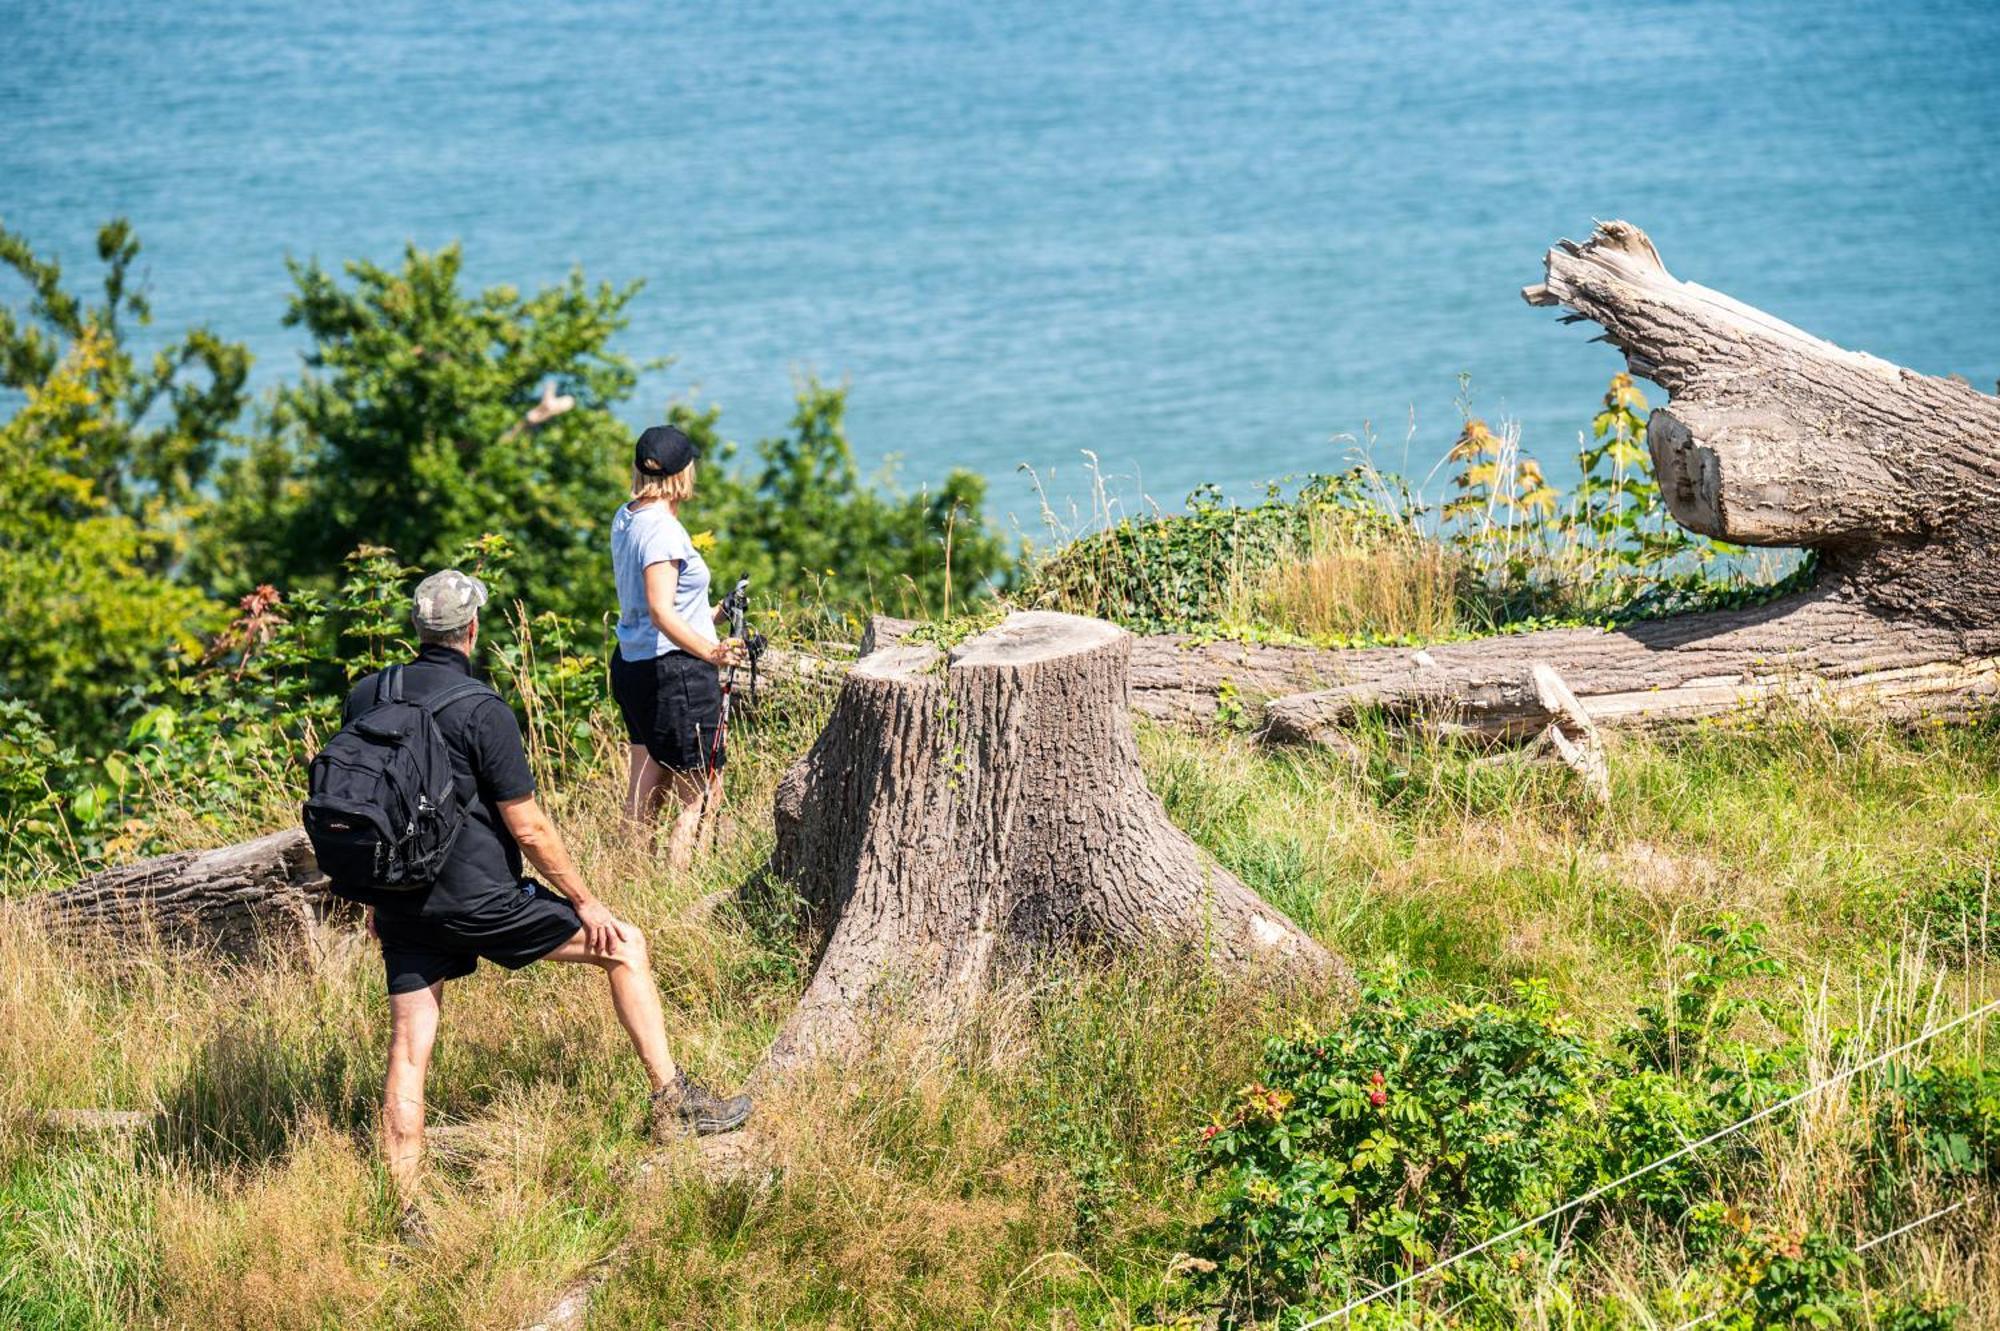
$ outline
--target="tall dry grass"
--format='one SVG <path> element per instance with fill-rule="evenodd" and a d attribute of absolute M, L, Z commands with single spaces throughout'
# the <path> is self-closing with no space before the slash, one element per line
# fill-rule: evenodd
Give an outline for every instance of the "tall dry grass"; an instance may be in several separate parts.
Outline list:
<path fill-rule="evenodd" d="M 1308 520 L 1308 537 L 1293 558 L 1231 570 L 1227 613 L 1228 622 L 1283 624 L 1302 637 L 1340 639 L 1374 636 L 1427 639 L 1456 636 L 1466 628 L 1459 604 L 1466 574 L 1463 558 L 1447 546 L 1405 528 L 1381 529 L 1362 527 L 1338 512 L 1315 512 Z"/>
<path fill-rule="evenodd" d="M 359 945 L 310 968 L 232 968 L 160 954 L 98 959 L 50 944 L 18 917 L 0 918 L 0 1324 L 28 1326 L 519 1326 L 570 1276 L 629 1239 L 632 1259 L 600 1293 L 598 1324 L 676 1327 L 1130 1327 L 1195 1303 L 1184 1260 L 1205 1205 L 1188 1180 L 1186 1146 L 1205 1116 L 1254 1073 L 1261 1038 L 1317 1011 L 1310 997 L 1232 987 L 1158 958 L 1064 968 L 998 996 L 954 1047 L 892 1037 L 872 1060 L 786 1088 L 759 1118 L 780 1168 L 768 1181 L 710 1184 L 672 1167 L 637 1175 L 642 1086 L 595 974 L 549 968 L 482 973 L 450 987 L 431 1097 L 447 1143 L 433 1154 L 428 1186 L 439 1235 L 431 1252 L 402 1251 L 372 1144 L 385 1011 L 377 960 Z M 1910 904 L 1938 879 L 2000 855 L 2000 732 L 1982 727 L 1912 735 L 1795 709 L 1745 729 L 1613 741 L 1613 807 L 1594 813 L 1559 770 L 1480 762 L 1452 745 L 1362 734 L 1365 763 L 1158 728 L 1141 733 L 1144 764 L 1170 815 L 1235 873 L 1361 965 L 1394 953 L 1430 968 L 1437 984 L 1496 992 L 1511 978 L 1540 977 L 1592 1028 L 1611 1031 L 1667 976 L 1674 945 L 1723 908 L 1763 921 L 1793 978 L 1765 983 L 1764 996 L 1796 1010 L 1817 1067 L 1830 1072 L 2000 988 L 1985 954 L 1926 952 Z M 799 992 L 805 957 L 781 919 L 696 909 L 751 875 L 768 849 L 771 787 L 819 718 L 774 710 L 736 747 L 729 812 L 713 848 L 683 877 L 629 847 L 618 824 L 617 736 L 605 730 L 588 779 L 544 789 L 586 872 L 614 907 L 649 930 L 676 1053 L 704 1078 L 731 1083 L 747 1071 Z M 1675 1325 L 1665 1310 L 1695 1268 L 1673 1231 L 1634 1229 L 1576 1244 L 1513 1313 L 1519 1326 Z M 1864 1239 L 1851 1149 L 1865 1129 L 1866 1101 L 1827 1104 L 1758 1132 L 1761 1209 Z M 1985 1191 L 1973 1207 L 1895 1243 L 1874 1270 L 1969 1305 L 1968 1326 L 2000 1322 L 2000 1245 Z M 50 1135 L 30 1124 L 35 1110 L 81 1107 L 139 1109 L 148 1119 L 138 1135 Z M 1914 1191 L 1899 1213 L 1913 1217 L 1938 1200 Z"/>

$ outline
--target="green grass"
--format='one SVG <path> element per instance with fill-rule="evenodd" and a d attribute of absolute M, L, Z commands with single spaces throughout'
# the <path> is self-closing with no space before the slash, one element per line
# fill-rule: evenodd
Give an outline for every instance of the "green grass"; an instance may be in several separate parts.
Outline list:
<path fill-rule="evenodd" d="M 156 957 L 105 970 L 44 944 L 17 918 L 0 921 L 0 1110 L 8 1124 L 45 1107 L 114 1106 L 152 1110 L 155 1127 L 129 1142 L 0 1130 L 0 1324 L 16 1326 L 514 1326 L 571 1275 L 627 1240 L 633 1254 L 598 1295 L 592 1325 L 683 1327 L 1127 1327 L 1199 1306 L 1183 1262 L 1208 1207 L 1188 1168 L 1193 1134 L 1255 1071 L 1264 1037 L 1335 1015 L 1296 995 L 1232 988 L 1164 957 L 1072 966 L 998 998 L 950 1052 L 892 1039 L 870 1063 L 785 1090 L 761 1116 L 782 1170 L 767 1184 L 710 1184 L 674 1168 L 635 1178 L 641 1089 L 594 975 L 486 970 L 451 989 L 431 1090 L 437 1118 L 471 1129 L 433 1170 L 441 1241 L 433 1253 L 400 1254 L 369 1139 L 386 1014 L 376 962 L 359 947 L 319 968 L 238 972 Z M 1940 982 L 1944 1011 L 1994 994 L 1999 975 L 1978 948 L 1922 954 L 1936 895 L 2000 858 L 2000 730 L 1987 726 L 1909 734 L 1806 715 L 1778 715 L 1755 728 L 1710 726 L 1667 741 L 1613 737 L 1613 807 L 1594 812 L 1559 769 L 1486 762 L 1458 749 L 1365 735 L 1366 764 L 1160 728 L 1142 732 L 1142 759 L 1171 816 L 1224 864 L 1360 966 L 1405 957 L 1455 991 L 1501 995 L 1510 979 L 1538 977 L 1601 1038 L 1653 992 L 1674 944 L 1725 909 L 1762 922 L 1793 975 L 1766 994 L 1833 1025 L 1863 1017 L 1882 983 Z M 696 1071 L 725 1082 L 745 1074 L 796 996 L 802 961 L 785 930 L 689 918 L 691 904 L 750 875 L 768 846 L 771 785 L 817 723 L 810 715 L 742 739 L 725 834 L 692 875 L 675 881 L 618 845 L 609 742 L 594 780 L 550 796 L 587 870 L 608 898 L 650 930 L 676 1050 Z M 1646 1325 L 1687 1265 L 1671 1236 L 1654 1235 L 1560 1272 L 1546 1298 L 1592 1309 L 1588 1322 L 1523 1311 L 1547 1325 Z M 2000 1322 L 1993 1239 L 1940 1226 L 1911 1257 L 1913 1277 L 1972 1309 L 1965 1326 Z M 190 836 L 224 840 L 246 829 L 190 826 Z"/>

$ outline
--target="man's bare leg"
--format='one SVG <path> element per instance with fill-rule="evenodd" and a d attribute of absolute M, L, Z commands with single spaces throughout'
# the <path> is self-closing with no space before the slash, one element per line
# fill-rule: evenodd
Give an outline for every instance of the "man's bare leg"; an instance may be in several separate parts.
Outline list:
<path fill-rule="evenodd" d="M 544 959 L 596 965 L 604 970 L 610 983 L 614 1007 L 650 1079 L 652 1091 L 648 1112 L 648 1132 L 656 1142 L 693 1133 L 698 1135 L 735 1130 L 749 1117 L 753 1107 L 749 1095 L 718 1096 L 688 1079 L 674 1064 L 667 1047 L 661 1001 L 642 933 L 625 921 L 615 921 L 619 940 L 610 954 L 591 952 L 581 930 Z"/>
<path fill-rule="evenodd" d="M 636 926 L 619 921 L 620 942 L 609 956 L 589 951 L 583 930 L 545 956 L 545 960 L 596 965 L 604 970 L 610 987 L 613 1007 L 647 1073 L 653 1092 L 675 1083 L 678 1070 L 669 1052 L 659 991 L 650 968 L 650 960 L 644 936 Z"/>
<path fill-rule="evenodd" d="M 384 1160 L 400 1200 L 406 1205 L 413 1202 L 421 1171 L 425 1117 L 425 1082 L 439 1024 L 443 984 L 442 980 L 423 989 L 389 996 L 390 1035 L 381 1124 Z"/>

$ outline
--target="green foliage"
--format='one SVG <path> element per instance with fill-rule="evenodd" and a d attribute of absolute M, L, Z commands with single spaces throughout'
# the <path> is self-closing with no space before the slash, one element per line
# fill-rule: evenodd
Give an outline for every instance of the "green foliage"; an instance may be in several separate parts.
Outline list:
<path fill-rule="evenodd" d="M 715 545 L 707 557 L 717 580 L 749 576 L 760 597 L 790 609 L 811 609 L 818 619 L 805 630 L 851 633 L 877 607 L 916 617 L 950 617 L 1002 584 L 1013 560 L 1009 549 L 983 515 L 985 479 L 955 468 L 937 489 L 898 495 L 889 475 L 878 488 L 860 479 L 844 423 L 847 390 L 808 380 L 800 385 L 788 433 L 757 442 L 753 467 L 731 466 L 740 449 L 720 434 L 719 409 L 675 405 L 668 417 L 696 442 L 703 458 L 695 499 L 682 514 L 690 530 L 712 534 Z"/>
<path fill-rule="evenodd" d="M 1678 945 L 1674 955 L 1682 968 L 1672 976 L 1666 1001 L 1639 1007 L 1637 1024 L 1618 1036 L 1618 1045 L 1642 1067 L 1685 1075 L 1706 1067 L 1716 1042 L 1726 1037 L 1740 1016 L 1751 1010 L 1766 1011 L 1754 1000 L 1731 992 L 1742 982 L 1783 973 L 1781 965 L 1763 946 L 1764 927 L 1727 913 L 1700 928 L 1696 938 Z M 1710 1076 L 1723 1075 L 1711 1068 Z"/>
<path fill-rule="evenodd" d="M 310 337 L 304 378 L 278 389 L 266 433 L 222 477 L 223 505 L 208 569 L 219 579 L 323 590 L 348 553 L 363 546 L 391 547 L 425 569 L 443 566 L 462 546 L 490 532 L 505 536 L 517 551 L 515 590 L 533 608 L 593 618 L 603 611 L 610 576 L 605 523 L 628 489 L 630 430 L 614 413 L 637 381 L 632 362 L 608 348 L 638 287 L 590 286 L 580 272 L 529 296 L 503 284 L 472 295 L 460 289 L 462 253 L 456 244 L 434 253 L 408 247 L 398 269 L 358 260 L 345 265 L 346 283 L 315 263 L 290 265 L 296 289 L 284 318 Z M 526 418 L 546 386 L 574 399 L 574 406 L 534 426 Z"/>
<path fill-rule="evenodd" d="M 1645 440 L 1647 400 L 1628 372 L 1613 374 L 1600 412 L 1592 421 L 1592 440 L 1578 452 L 1581 479 L 1575 494 L 1576 522 L 1594 537 L 1594 551 L 1606 565 L 1633 575 L 1647 575 L 1685 557 L 1700 565 L 1708 563 L 1730 548 L 1692 534 L 1673 520 L 1664 503 Z"/>
<path fill-rule="evenodd" d="M 1969 1061 L 1947 1061 L 1916 1068 L 1893 1068 L 1886 1093 L 1877 1109 L 1877 1139 L 1887 1151 L 1891 1167 L 1900 1175 L 1914 1167 L 1935 1175 L 2000 1177 L 2000 1068 Z"/>
<path fill-rule="evenodd" d="M 1510 532 L 1517 529 L 1530 529 L 1555 515 L 1559 493 L 1546 479 L 1538 463 L 1519 452 L 1518 444 L 1509 436 L 1495 433 L 1483 419 L 1467 416 L 1457 439 L 1447 453 L 1447 461 L 1460 464 L 1451 481 L 1458 494 L 1442 507 L 1443 518 L 1460 522 L 1460 540 L 1474 539 L 1469 533 Z"/>
<path fill-rule="evenodd" d="M 65 459 L 66 474 L 82 479 L 108 512 L 157 527 L 171 527 L 198 495 L 245 402 L 245 383 L 251 359 L 246 349 L 197 326 L 158 351 L 149 363 L 139 363 L 125 343 L 127 328 L 151 323 L 150 304 L 132 282 L 132 267 L 141 249 L 130 222 L 120 217 L 99 230 L 96 249 L 104 268 L 102 304 L 89 304 L 64 287 L 60 263 L 37 256 L 25 238 L 0 226 L 0 260 L 25 282 L 31 295 L 25 312 L 0 304 L 0 386 L 31 395 L 47 383 L 79 344 L 90 344 L 94 351 L 74 372 L 94 400 L 89 448 Z M 181 550 L 159 551 L 155 571 Z"/>
<path fill-rule="evenodd" d="M 1840 1328 L 1856 1324 L 1863 1300 L 1850 1286 L 1861 1265 L 1853 1249 L 1817 1229 L 1759 1223 L 1735 1207 L 1709 1209 L 1695 1225 L 1702 1241 L 1713 1249 L 1713 1261 L 1722 1269 L 1727 1312 L 1714 1323 L 1731 1331 L 1787 1331 L 1791 1328 Z"/>
<path fill-rule="evenodd" d="M 1948 959 L 1966 960 L 2000 950 L 2000 903 L 1993 891 L 1993 865 L 1987 864 L 1953 870 L 1918 895 L 1912 912 L 1920 929 L 1930 941 L 1945 950 Z"/>
<path fill-rule="evenodd" d="M 63 736 L 95 749 L 104 746 L 106 718 L 151 675 L 161 657 L 190 657 L 213 619 L 205 597 L 157 572 L 173 546 L 170 538 L 145 520 L 119 511 L 105 485 L 100 453 L 118 448 L 126 426 L 105 394 L 104 377 L 117 356 L 114 344 L 91 324 L 41 380 L 26 387 L 24 407 L 0 428 L 0 693 L 32 704 Z"/>
<path fill-rule="evenodd" d="M 1177 632 L 1244 640 L 1358 646 L 1632 620 L 1757 603 L 1810 580 L 1812 567 L 1769 587 L 1713 566 L 1734 548 L 1686 532 L 1667 513 L 1643 442 L 1645 399 L 1623 373 L 1614 377 L 1579 460 L 1581 480 L 1566 502 L 1511 431 L 1496 431 L 1469 413 L 1447 454 L 1454 494 L 1434 514 L 1404 480 L 1365 468 L 1307 479 L 1292 496 L 1274 485 L 1255 506 L 1227 505 L 1212 486 L 1190 494 L 1186 513 L 1124 519 L 1064 544 L 1034 566 L 1022 595 L 1028 603 L 1109 618 L 1139 632 Z M 1361 611 L 1358 631 L 1300 628 L 1328 600 Z"/>
<path fill-rule="evenodd" d="M 20 394 L 22 406 L 0 429 L 0 694 L 28 702 L 66 739 L 95 749 L 106 743 L 104 718 L 168 656 L 187 656 L 212 622 L 205 598 L 172 576 L 187 553 L 187 526 L 202 504 L 201 487 L 243 404 L 249 354 L 197 327 L 141 363 L 126 344 L 127 328 L 150 321 L 149 305 L 131 281 L 139 243 L 122 218 L 101 229 L 96 249 L 104 267 L 102 303 L 92 304 L 66 288 L 60 264 L 36 255 L 24 239 L 0 226 L 0 259 L 28 288 L 24 306 L 0 305 L 0 386 Z"/>
<path fill-rule="evenodd" d="M 1221 1176 L 1216 1215 L 1204 1231 L 1219 1264 L 1218 1278 L 1251 1307 L 1346 1290 L 1358 1282 L 1382 1281 L 1497 1233 L 1559 1201 L 1587 1176 L 1595 1083 L 1603 1074 L 1602 1062 L 1538 985 L 1518 984 L 1512 1004 L 1461 1003 L 1419 994 L 1407 973 L 1392 969 L 1367 981 L 1352 1014 L 1330 1029 L 1272 1041 L 1265 1050 L 1265 1078 L 1237 1092 L 1232 1109 L 1202 1131 L 1201 1169 Z M 1528 1234 L 1498 1256 L 1516 1270 L 1543 1236 Z"/>
<path fill-rule="evenodd" d="M 1189 496 L 1186 514 L 1157 514 L 1126 520 L 1066 544 L 1036 566 L 1022 596 L 1027 603 L 1107 618 L 1139 632 L 1197 632 L 1215 627 L 1225 616 L 1233 573 L 1268 567 L 1301 550 L 1309 540 L 1316 516 L 1362 531 L 1386 531 L 1396 522 L 1370 495 L 1364 474 L 1357 470 L 1337 475 L 1309 477 L 1291 497 L 1273 485 L 1259 504 L 1246 508 L 1226 504 L 1215 486 L 1202 486 Z"/>
<path fill-rule="evenodd" d="M 1963 1311 L 1960 1306 L 1933 1299 L 1920 1299 L 1914 1301 L 1893 1303 L 1874 1311 L 1874 1325 L 1877 1331 L 1955 1331 Z"/>
<path fill-rule="evenodd" d="M 1260 1079 L 1239 1091 L 1201 1133 L 1195 1167 L 1212 1179 L 1213 1217 L 1202 1231 L 1215 1289 L 1238 1314 L 1262 1315 L 1351 1296 L 1461 1252 L 1589 1189 L 1619 1184 L 1592 1206 L 1449 1267 L 1437 1280 L 1460 1305 L 1504 1306 L 1525 1272 L 1538 1279 L 1554 1238 L 1615 1219 L 1658 1222 L 1686 1232 L 1690 1250 L 1726 1296 L 1721 1325 L 1751 1329 L 1859 1324 L 1858 1253 L 1824 1232 L 1796 1225 L 1760 1223 L 1726 1198 L 1752 1190 L 1762 1158 L 1747 1135 L 1682 1155 L 1683 1148 L 1800 1089 L 1798 1049 L 1727 1042 L 1732 1023 L 1752 1011 L 1774 1015 L 1741 991 L 1783 971 L 1764 949 L 1760 931 L 1725 915 L 1677 951 L 1669 1002 L 1643 1006 L 1611 1056 L 1592 1049 L 1539 986 L 1517 983 L 1509 1003 L 1463 1003 L 1417 989 L 1417 974 L 1393 968 L 1365 982 L 1355 1009 L 1331 1027 L 1269 1042 Z M 1848 1090 L 1872 1106 L 1874 1133 L 1855 1163 L 1893 1218 L 1916 1178 L 1991 1178 L 2000 1160 L 2000 1070 L 1977 1061 L 1947 1059 Z M 1919 1326 L 1950 1325 L 1951 1309 L 1883 1303 L 1871 1315 Z"/>

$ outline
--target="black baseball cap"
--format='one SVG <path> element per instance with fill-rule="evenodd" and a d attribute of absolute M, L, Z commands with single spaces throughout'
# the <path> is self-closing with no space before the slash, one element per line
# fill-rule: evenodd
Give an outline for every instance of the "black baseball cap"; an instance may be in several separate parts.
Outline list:
<path fill-rule="evenodd" d="M 638 437 L 635 448 L 635 467 L 648 475 L 663 477 L 675 475 L 685 469 L 696 457 L 695 445 L 684 432 L 671 425 L 649 427 Z"/>

